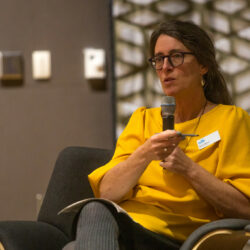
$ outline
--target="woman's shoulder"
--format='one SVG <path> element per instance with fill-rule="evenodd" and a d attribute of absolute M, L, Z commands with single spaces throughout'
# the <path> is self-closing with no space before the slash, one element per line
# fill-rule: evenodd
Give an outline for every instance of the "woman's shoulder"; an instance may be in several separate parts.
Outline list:
<path fill-rule="evenodd" d="M 159 115 L 159 114 L 161 111 L 160 107 L 152 107 L 154 108 L 150 107 L 143 106 L 138 108 L 133 112 L 134 115 L 138 114 L 137 115 L 141 114 L 139 115 L 148 115 L 152 116 Z"/>
<path fill-rule="evenodd" d="M 159 107 L 152 107 L 150 108 L 146 108 L 146 112 L 150 114 L 159 114 L 157 113 L 161 112 L 161 108 Z"/>
<path fill-rule="evenodd" d="M 149 134 L 153 133 L 152 130 L 155 133 L 161 131 L 162 127 L 161 108 L 159 107 L 150 108 L 146 107 L 141 107 L 137 109 L 136 109 L 132 116 L 131 120 L 135 122 L 132 122 L 135 124 L 142 123 L 142 125 L 145 130 L 145 135 L 149 135 Z"/>
<path fill-rule="evenodd" d="M 232 115 L 243 116 L 249 116 L 249 113 L 248 115 L 247 111 L 240 107 L 235 105 L 229 105 L 219 104 L 217 110 L 218 112 L 227 113 Z"/>
<path fill-rule="evenodd" d="M 248 123 L 249 125 L 250 123 L 250 116 L 247 111 L 242 108 L 235 105 L 229 105 L 219 104 L 213 109 L 211 113 L 215 116 L 217 117 L 218 121 L 221 120 L 223 121 L 221 122 L 228 122 L 237 123 L 243 121 Z"/>

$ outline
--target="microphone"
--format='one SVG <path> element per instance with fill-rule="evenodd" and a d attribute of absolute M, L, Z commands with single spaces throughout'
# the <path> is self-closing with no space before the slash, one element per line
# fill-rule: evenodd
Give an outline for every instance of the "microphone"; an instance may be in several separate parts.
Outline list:
<path fill-rule="evenodd" d="M 171 96 L 165 96 L 162 98 L 161 107 L 161 113 L 163 124 L 163 131 L 168 129 L 173 130 L 174 130 L 174 114 L 176 105 L 175 102 L 175 98 Z"/>

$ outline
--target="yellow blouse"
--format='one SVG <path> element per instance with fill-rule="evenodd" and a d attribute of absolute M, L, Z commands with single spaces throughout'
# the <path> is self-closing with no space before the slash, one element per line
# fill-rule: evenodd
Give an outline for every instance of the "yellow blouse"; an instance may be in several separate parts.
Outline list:
<path fill-rule="evenodd" d="M 146 228 L 157 233 L 164 234 L 179 240 L 185 240 L 190 233 L 203 224 L 219 218 L 215 210 L 206 201 L 202 199 L 185 179 L 185 178 L 175 173 L 165 170 L 159 165 L 159 161 L 152 161 L 140 178 L 137 185 L 127 194 L 119 205 L 127 211 L 134 220 Z M 232 185 L 250 198 L 250 118 L 247 112 L 238 107 L 220 104 L 202 116 L 196 131 L 194 131 L 198 121 L 198 118 L 181 123 L 175 124 L 175 130 L 185 133 L 195 133 L 200 135 L 191 139 L 188 137 L 179 144 L 179 147 L 195 162 L 221 180 Z M 99 197 L 99 185 L 100 181 L 106 172 L 114 166 L 128 158 L 132 153 L 150 137 L 154 134 L 162 131 L 162 120 L 160 112 L 160 108 L 155 108 L 147 109 L 143 107 L 136 110 L 131 117 L 127 126 L 119 137 L 114 155 L 111 161 L 105 165 L 97 169 L 89 175 L 89 181 L 96 197 Z M 198 148 L 197 141 L 216 131 L 219 131 L 220 140 L 202 149 Z"/>

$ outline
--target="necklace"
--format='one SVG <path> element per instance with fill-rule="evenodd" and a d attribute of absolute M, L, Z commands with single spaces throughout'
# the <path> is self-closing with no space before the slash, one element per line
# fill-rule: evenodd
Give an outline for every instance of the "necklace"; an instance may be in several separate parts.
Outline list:
<path fill-rule="evenodd" d="M 197 129 L 199 125 L 201 118 L 204 113 L 205 109 L 207 105 L 207 98 L 205 102 L 205 103 L 202 109 L 202 111 L 199 117 L 193 132 L 193 134 L 196 134 Z M 193 137 L 190 137 L 186 145 L 185 146 L 183 151 L 185 152 L 188 146 L 189 145 L 192 138 Z"/>

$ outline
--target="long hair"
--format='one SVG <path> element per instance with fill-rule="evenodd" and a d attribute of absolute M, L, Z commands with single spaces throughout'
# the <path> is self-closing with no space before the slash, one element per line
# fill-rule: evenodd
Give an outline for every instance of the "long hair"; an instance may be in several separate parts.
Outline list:
<path fill-rule="evenodd" d="M 208 71 L 203 77 L 205 82 L 204 89 L 204 93 L 207 99 L 212 102 L 218 104 L 232 104 L 232 100 L 228 91 L 226 83 L 224 78 L 219 69 L 215 56 L 215 49 L 212 41 L 206 32 L 198 26 L 193 23 L 184 21 L 176 20 L 172 20 L 161 23 L 156 30 L 152 33 L 150 41 L 150 54 L 153 58 L 156 42 L 160 35 L 164 34 L 172 37 L 178 40 L 183 43 L 186 48 L 193 52 L 199 63 L 204 66 L 207 67 Z"/>

